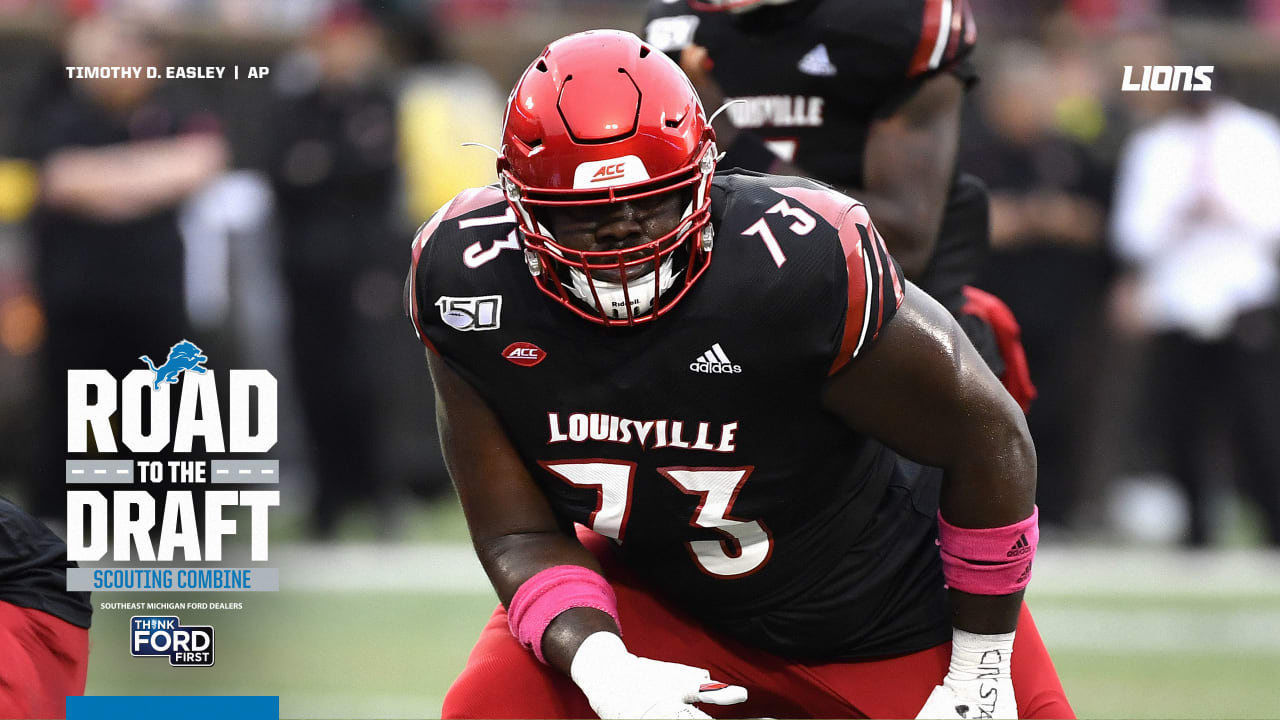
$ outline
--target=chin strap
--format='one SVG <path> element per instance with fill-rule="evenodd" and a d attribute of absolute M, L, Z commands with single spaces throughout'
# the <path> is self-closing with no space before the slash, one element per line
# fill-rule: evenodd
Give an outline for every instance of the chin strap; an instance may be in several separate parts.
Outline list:
<path fill-rule="evenodd" d="M 669 255 L 659 266 L 658 291 L 653 292 L 654 280 L 652 272 L 626 282 L 627 292 L 623 293 L 622 284 L 594 279 L 588 280 L 585 272 L 577 268 L 571 268 L 569 272 L 571 283 L 569 288 L 574 295 L 589 306 L 595 307 L 596 300 L 592 293 L 592 286 L 605 314 L 614 319 L 622 319 L 626 310 L 627 299 L 631 300 L 631 316 L 639 316 L 651 311 L 657 297 L 666 292 L 674 284 L 675 274 L 672 270 L 672 259 Z"/>

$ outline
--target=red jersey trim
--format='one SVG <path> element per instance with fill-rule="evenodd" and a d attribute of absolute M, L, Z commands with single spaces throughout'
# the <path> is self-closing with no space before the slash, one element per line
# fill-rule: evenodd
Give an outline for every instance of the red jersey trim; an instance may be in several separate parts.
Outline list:
<path fill-rule="evenodd" d="M 977 34 L 977 28 L 971 8 L 966 0 L 964 7 L 964 22 L 965 26 L 964 39 L 965 45 L 970 46 L 976 44 Z"/>
<path fill-rule="evenodd" d="M 955 59 L 961 39 L 964 35 L 963 30 L 964 13 L 967 6 L 964 0 L 954 0 L 950 23 L 949 38 L 939 66 L 947 64 Z"/>
<path fill-rule="evenodd" d="M 925 0 L 920 38 L 907 71 L 909 77 L 918 75 L 938 66 L 932 61 L 935 50 L 939 43 L 939 33 L 945 29 L 949 30 L 950 22 L 950 10 L 951 0 Z M 942 22 L 944 11 L 948 15 L 946 23 Z"/>
<path fill-rule="evenodd" d="M 441 354 L 430 341 L 421 323 L 417 289 L 418 266 L 421 255 L 428 241 L 439 225 L 453 201 L 439 210 L 419 229 L 415 235 L 411 247 L 411 265 L 409 277 L 408 299 L 410 316 L 419 339 L 430 350 L 438 355 Z"/>
<path fill-rule="evenodd" d="M 853 199 L 833 191 L 798 187 L 777 187 L 775 191 L 802 203 L 835 227 L 841 244 L 848 278 L 844 328 L 840 346 L 829 372 L 835 374 L 857 355 L 868 341 L 876 338 L 885 318 L 886 282 L 893 288 L 895 305 L 901 302 L 902 283 L 879 235 L 875 230 L 865 206 Z M 886 272 L 891 280 L 886 280 Z"/>
<path fill-rule="evenodd" d="M 895 309 L 899 307 L 904 299 L 905 287 L 905 280 L 899 269 L 890 262 L 890 274 L 894 296 L 893 300 Z M 886 260 L 890 259 L 889 256 L 887 245 L 875 226 L 871 225 L 870 230 L 881 252 L 885 254 Z"/>
<path fill-rule="evenodd" d="M 892 312 L 887 311 L 888 303 L 892 303 L 892 309 L 897 310 L 904 298 L 904 284 L 897 266 L 890 256 L 882 238 L 872 223 L 863 206 L 857 205 L 848 213 L 854 217 L 857 232 L 856 248 L 845 242 L 845 233 L 840 233 L 846 256 L 846 267 L 849 274 L 849 294 L 844 333 L 840 349 L 829 372 L 829 376 L 836 373 L 860 354 L 869 341 L 874 342 Z M 856 282 L 859 276 L 858 264 L 861 264 L 862 285 Z M 862 314 L 862 323 L 856 323 L 859 307 Z"/>
<path fill-rule="evenodd" d="M 504 197 L 499 189 L 493 186 L 485 186 L 477 188 L 470 188 L 461 192 L 448 203 L 442 220 L 450 220 L 472 211 L 503 201 Z"/>
<path fill-rule="evenodd" d="M 884 320 L 884 272 L 887 259 L 882 259 L 880 253 L 873 248 L 870 253 L 874 260 L 876 277 L 875 283 L 876 293 L 876 312 L 875 327 L 877 333 Z M 858 230 L 864 244 L 871 245 L 872 241 L 871 233 L 867 229 L 871 223 L 868 217 L 866 225 L 859 223 Z"/>
<path fill-rule="evenodd" d="M 867 340 L 868 331 L 873 327 L 873 289 L 880 274 L 879 260 L 868 256 L 861 228 L 871 221 L 864 205 L 857 204 L 850 207 L 841 221 L 839 236 L 844 254 L 848 280 L 846 316 L 841 346 L 828 374 L 834 375 L 859 353 Z M 852 219 L 851 227 L 847 229 L 843 225 Z M 880 317 L 878 312 L 874 321 L 878 327 Z"/>

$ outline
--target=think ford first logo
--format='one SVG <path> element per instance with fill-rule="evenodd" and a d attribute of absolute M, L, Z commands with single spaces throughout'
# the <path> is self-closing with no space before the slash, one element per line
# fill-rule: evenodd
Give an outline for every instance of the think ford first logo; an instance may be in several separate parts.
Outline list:
<path fill-rule="evenodd" d="M 183 626 L 177 616 L 133 616 L 130 621 L 130 655 L 137 657 L 168 657 L 170 666 L 189 667 L 208 667 L 214 665 L 214 630 L 212 626 Z"/>

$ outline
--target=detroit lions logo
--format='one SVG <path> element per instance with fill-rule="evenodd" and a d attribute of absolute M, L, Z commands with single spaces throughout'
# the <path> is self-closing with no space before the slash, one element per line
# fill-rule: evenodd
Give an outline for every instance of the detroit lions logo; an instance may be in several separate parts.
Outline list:
<path fill-rule="evenodd" d="M 155 378 L 153 384 L 153 390 L 158 390 L 161 383 L 176 383 L 182 373 L 189 370 L 201 374 L 207 373 L 207 368 L 202 366 L 208 359 L 196 345 L 187 340 L 183 340 L 171 347 L 166 361 L 160 366 L 156 367 L 147 355 L 140 356 L 140 360 L 144 361 L 149 369 L 155 373 Z"/>

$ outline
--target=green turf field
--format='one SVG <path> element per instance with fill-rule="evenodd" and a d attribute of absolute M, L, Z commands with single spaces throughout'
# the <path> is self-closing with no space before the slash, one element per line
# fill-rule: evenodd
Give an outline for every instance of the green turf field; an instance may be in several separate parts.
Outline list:
<path fill-rule="evenodd" d="M 96 694 L 208 694 L 210 687 L 236 694 L 280 694 L 282 716 L 315 718 L 354 717 L 406 718 L 438 716 L 441 699 L 493 605 L 488 595 L 397 592 L 289 592 L 246 598 L 243 612 L 182 613 L 183 622 L 213 623 L 217 640 L 217 664 L 212 668 L 170 668 L 164 660 L 128 657 L 125 622 L 101 623 L 94 633 L 89 692 Z M 1072 598 L 1040 598 L 1033 607 L 1073 705 L 1082 717 L 1219 718 L 1275 718 L 1280 704 L 1280 651 L 1260 649 L 1153 649 L 1150 642 L 1133 652 L 1113 647 L 1089 649 L 1086 641 L 1098 628 L 1064 626 L 1055 615 L 1078 616 L 1081 603 Z M 1179 621 L 1160 628 L 1172 636 L 1194 631 L 1183 620 L 1211 627 L 1232 612 L 1269 616 L 1272 624 L 1258 630 L 1272 633 L 1280 619 L 1280 597 L 1242 607 L 1228 600 L 1184 602 L 1119 597 L 1090 599 L 1086 604 L 1108 622 L 1134 621 L 1147 631 L 1153 617 Z M 119 619 L 128 613 L 101 613 Z"/>
<path fill-rule="evenodd" d="M 129 611 L 99 611 L 95 617 L 88 693 L 98 694 L 280 694 L 283 718 L 437 718 L 443 696 L 495 602 L 467 547 L 432 533 L 407 545 L 279 546 L 282 592 L 205 595 L 98 594 L 94 600 L 241 601 L 244 611 L 178 612 L 183 622 L 215 626 L 217 660 L 213 668 L 171 668 L 163 658 L 130 658 L 126 641 Z M 1110 551 L 1045 550 L 1028 600 L 1075 709 L 1082 718 L 1263 718 L 1280 716 L 1280 582 L 1274 570 L 1280 557 L 1248 555 L 1217 556 L 1132 552 L 1109 564 Z"/>

